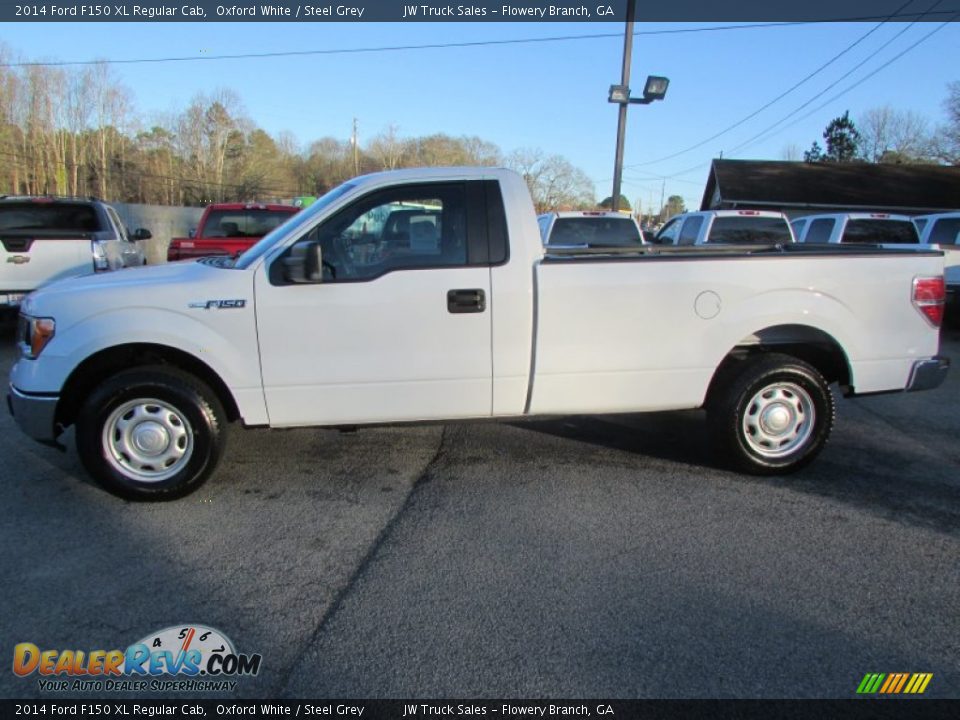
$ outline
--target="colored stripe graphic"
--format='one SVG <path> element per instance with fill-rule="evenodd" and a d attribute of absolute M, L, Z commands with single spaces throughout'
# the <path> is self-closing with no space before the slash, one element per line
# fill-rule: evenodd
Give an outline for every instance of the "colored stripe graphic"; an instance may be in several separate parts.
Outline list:
<path fill-rule="evenodd" d="M 874 694 L 879 688 L 881 683 L 886 676 L 884 673 L 868 673 L 865 676 L 857 690 L 857 694 Z"/>
<path fill-rule="evenodd" d="M 856 690 L 857 694 L 873 694 L 877 693 L 884 694 L 923 694 L 933 677 L 933 673 L 866 673 Z"/>

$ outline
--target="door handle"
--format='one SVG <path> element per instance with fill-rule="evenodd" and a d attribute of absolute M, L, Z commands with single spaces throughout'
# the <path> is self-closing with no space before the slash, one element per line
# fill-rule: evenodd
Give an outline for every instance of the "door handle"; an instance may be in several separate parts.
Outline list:
<path fill-rule="evenodd" d="M 447 303 L 448 311 L 453 314 L 468 313 L 477 313 L 484 312 L 486 307 L 485 292 L 483 289 L 458 289 L 454 290 L 449 290 L 447 294 Z"/>

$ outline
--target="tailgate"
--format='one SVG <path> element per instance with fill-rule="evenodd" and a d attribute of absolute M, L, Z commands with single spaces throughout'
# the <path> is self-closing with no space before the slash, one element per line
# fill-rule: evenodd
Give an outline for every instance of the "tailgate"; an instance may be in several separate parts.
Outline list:
<path fill-rule="evenodd" d="M 28 292 L 56 279 L 88 273 L 93 271 L 90 237 L 58 238 L 16 233 L 0 233 L 0 293 L 15 292 Z"/>

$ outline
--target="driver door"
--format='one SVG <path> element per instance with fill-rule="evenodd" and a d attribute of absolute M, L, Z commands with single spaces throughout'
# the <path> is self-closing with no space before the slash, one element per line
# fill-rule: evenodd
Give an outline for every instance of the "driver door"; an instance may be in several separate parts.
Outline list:
<path fill-rule="evenodd" d="M 487 241 L 481 183 L 457 182 L 397 186 L 369 193 L 306 232 L 289 250 L 259 268 L 256 278 L 256 307 L 264 389 L 271 426 L 368 423 L 490 416 L 492 409 L 491 323 L 489 305 L 490 271 L 485 252 L 477 252 Z M 318 244 L 322 253 L 322 271 L 309 280 L 301 274 L 295 282 L 288 271 L 289 259 Z"/>

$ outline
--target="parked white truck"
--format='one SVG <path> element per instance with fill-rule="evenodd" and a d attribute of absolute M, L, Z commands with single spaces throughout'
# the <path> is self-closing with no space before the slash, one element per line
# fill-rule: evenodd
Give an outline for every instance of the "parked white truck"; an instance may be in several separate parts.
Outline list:
<path fill-rule="evenodd" d="M 66 198 L 42 196 L 1 196 L 0 201 L 0 311 L 7 307 L 16 308 L 25 295 L 51 281 L 87 273 L 121 269 L 145 264 L 145 256 L 137 241 L 151 238 L 150 231 L 141 228 L 130 234 L 113 207 L 94 198 Z"/>
<path fill-rule="evenodd" d="M 108 488 L 131 498 L 169 498 L 191 491 L 208 477 L 224 452 L 227 422 L 239 420 L 248 426 L 326 426 L 578 413 L 612 413 L 705 407 L 716 443 L 735 468 L 755 474 L 785 473 L 803 466 L 821 450 L 834 424 L 833 382 L 850 394 L 927 389 L 942 383 L 949 362 L 938 354 L 938 327 L 943 311 L 943 254 L 793 245 L 643 248 L 627 253 L 545 255 L 528 189 L 519 175 L 503 169 L 436 169 L 396 171 L 357 178 L 335 189 L 265 237 L 236 260 L 212 258 L 62 281 L 29 296 L 23 304 L 18 338 L 22 354 L 10 373 L 9 406 L 21 428 L 39 441 L 54 441 L 64 428 L 75 424 L 78 453 L 88 471 Z M 391 236 L 386 220 L 397 208 L 430 208 L 434 220 L 405 243 Z"/>

